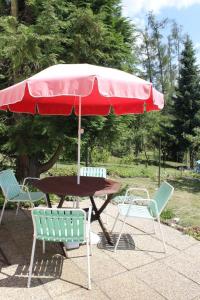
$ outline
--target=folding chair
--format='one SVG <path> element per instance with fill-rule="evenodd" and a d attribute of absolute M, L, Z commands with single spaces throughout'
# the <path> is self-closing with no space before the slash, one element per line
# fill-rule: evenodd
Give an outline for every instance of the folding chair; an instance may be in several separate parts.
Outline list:
<path fill-rule="evenodd" d="M 0 173 L 0 186 L 4 195 L 5 199 L 1 213 L 0 218 L 0 224 L 1 224 L 5 208 L 5 207 L 8 202 L 17 203 L 17 205 L 16 216 L 18 213 L 19 207 L 21 203 L 26 202 L 30 202 L 32 206 L 34 206 L 34 202 L 44 199 L 46 200 L 46 196 L 44 193 L 40 192 L 30 192 L 28 188 L 25 184 L 27 180 L 31 178 L 25 178 L 22 185 L 19 184 L 14 174 L 13 170 L 9 169 L 8 169 L 1 172 Z"/>
<path fill-rule="evenodd" d="M 34 229 L 32 250 L 28 278 L 27 287 L 30 287 L 33 265 L 35 251 L 36 241 L 37 239 L 43 241 L 43 254 L 45 251 L 45 241 L 60 242 L 73 242 L 86 243 L 87 249 L 87 258 L 88 280 L 88 289 L 91 289 L 90 260 L 91 249 L 90 232 L 91 207 L 89 207 L 87 223 L 86 227 L 86 212 L 81 209 L 45 208 L 34 208 L 32 211 L 32 216 Z"/>
<path fill-rule="evenodd" d="M 173 193 L 174 189 L 169 183 L 163 182 L 159 188 L 156 192 L 152 199 L 149 198 L 149 194 L 147 190 L 147 198 L 143 198 L 131 196 L 130 197 L 130 193 L 137 189 L 133 188 L 128 189 L 122 203 L 118 205 L 118 214 L 114 222 L 111 232 L 113 232 L 119 216 L 123 216 L 123 220 L 121 228 L 114 250 L 116 252 L 121 236 L 125 223 L 126 219 L 130 217 L 135 218 L 143 218 L 152 220 L 154 225 L 154 221 L 156 218 L 158 222 L 163 244 L 164 252 L 166 252 L 166 247 L 162 230 L 160 223 L 160 215 Z M 155 224 L 154 227 L 155 230 Z"/>

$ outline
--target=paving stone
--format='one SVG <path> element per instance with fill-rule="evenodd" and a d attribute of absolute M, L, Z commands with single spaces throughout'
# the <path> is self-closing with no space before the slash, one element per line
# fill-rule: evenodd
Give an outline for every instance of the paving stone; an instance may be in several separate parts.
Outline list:
<path fill-rule="evenodd" d="M 141 251 L 131 250 L 117 250 L 116 253 L 110 251 L 108 254 L 110 256 L 124 267 L 128 270 L 129 270 L 140 267 L 154 261 L 154 258 L 145 253 Z"/>
<path fill-rule="evenodd" d="M 200 261 L 198 262 L 194 260 L 192 261 L 190 256 L 184 253 L 180 253 L 180 254 L 173 256 L 167 258 L 162 260 L 162 262 L 174 269 L 176 271 L 182 274 L 188 278 L 194 281 L 199 284 L 200 284 Z"/>
<path fill-rule="evenodd" d="M 150 287 L 137 278 L 133 272 L 134 271 L 130 271 L 124 273 L 102 281 L 98 282 L 98 286 L 108 295 L 110 299 L 118 299 L 135 300 L 150 299 L 157 300 L 166 299 L 160 295 Z"/>
<path fill-rule="evenodd" d="M 63 262 L 61 274 L 56 278 L 57 277 L 52 278 L 50 275 L 45 277 L 40 277 L 40 280 L 43 286 L 48 293 L 52 298 L 55 297 L 60 296 L 69 292 L 70 291 L 75 290 L 79 288 L 83 288 L 87 289 L 87 272 L 84 273 L 72 260 L 68 259 L 64 259 Z"/>
<path fill-rule="evenodd" d="M 165 297 L 169 300 L 186 299 L 192 299 L 200 294 L 200 286 L 174 270 L 162 263 L 158 262 L 155 262 L 150 264 L 133 271 L 135 275 L 159 293 Z"/>
<path fill-rule="evenodd" d="M 91 276 L 94 281 L 103 280 L 101 279 L 107 278 L 122 272 L 126 271 L 126 269 L 115 260 L 113 259 L 100 249 L 94 247 L 93 252 L 91 258 Z M 86 257 L 82 255 L 83 256 L 79 255 L 81 256 L 71 258 L 73 262 L 77 264 L 85 273 L 87 269 L 87 262 Z"/>
<path fill-rule="evenodd" d="M 193 261 L 196 261 L 200 263 L 200 242 L 198 241 L 196 241 L 198 242 L 193 245 L 189 247 L 183 251 L 184 253 L 188 254 Z"/>
<path fill-rule="evenodd" d="M 98 222 L 93 222 L 90 229 L 102 238 L 98 245 L 92 245 L 91 269 L 92 273 L 92 291 L 87 291 L 87 273 L 86 246 L 84 245 L 77 249 L 67 251 L 68 259 L 63 258 L 59 243 L 46 243 L 46 253 L 42 255 L 42 244 L 39 240 L 37 243 L 34 264 L 34 269 L 31 288 L 26 288 L 32 243 L 33 228 L 30 210 L 22 210 L 15 219 L 15 210 L 7 209 L 5 213 L 4 224 L 0 226 L 0 244 L 12 265 L 8 267 L 0 260 L 0 300 L 13 299 L 22 300 L 37 299 L 48 300 L 54 299 L 58 300 L 67 299 L 136 299 L 141 300 L 146 299 L 150 300 L 159 299 L 191 299 L 200 300 L 200 242 L 172 228 L 162 225 L 167 243 L 167 255 L 162 253 L 162 244 L 160 240 L 159 231 L 157 237 L 144 234 L 143 230 L 148 232 L 152 231 L 152 224 L 145 220 L 129 219 L 120 242 L 120 246 L 116 253 L 113 252 L 113 246 L 109 246 L 106 241 Z M 106 228 L 111 229 L 117 212 L 117 206 L 110 203 L 105 213 L 101 214 L 103 221 L 107 221 Z M 114 232 L 111 237 L 115 243 L 122 222 L 118 222 Z M 79 202 L 81 207 L 87 207 L 91 204 L 89 198 Z M 98 199 L 96 206 L 100 207 L 104 201 Z M 65 202 L 66 207 L 72 207 L 72 202 Z M 156 230 L 159 223 L 155 223 Z"/>
<path fill-rule="evenodd" d="M 96 299 L 101 300 L 105 300 L 110 299 L 98 288 L 93 283 L 92 288 L 91 290 L 87 290 L 82 288 L 77 289 L 79 290 L 72 291 L 66 294 L 64 294 L 58 297 L 52 299 L 59 300 L 68 300 L 66 299 L 73 300 L 92 300 Z"/>

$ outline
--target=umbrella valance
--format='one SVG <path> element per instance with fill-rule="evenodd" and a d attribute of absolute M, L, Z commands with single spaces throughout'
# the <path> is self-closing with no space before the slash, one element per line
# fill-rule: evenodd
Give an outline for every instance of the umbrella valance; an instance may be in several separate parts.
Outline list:
<path fill-rule="evenodd" d="M 153 88 L 152 84 L 131 74 L 115 69 L 85 64 L 61 64 L 52 66 L 29 78 L 19 83 L 0 91 L 0 109 L 7 110 L 14 112 L 47 115 L 70 115 L 73 109 L 77 116 L 79 113 L 79 99 L 81 96 L 81 115 L 108 115 L 112 107 L 113 112 L 118 115 L 141 113 L 145 111 L 158 110 L 163 108 L 164 104 L 163 94 L 160 93 Z"/>

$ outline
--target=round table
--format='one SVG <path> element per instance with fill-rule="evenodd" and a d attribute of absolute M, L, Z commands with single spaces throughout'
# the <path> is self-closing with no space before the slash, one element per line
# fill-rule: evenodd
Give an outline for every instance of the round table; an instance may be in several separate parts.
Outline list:
<path fill-rule="evenodd" d="M 54 194 L 60 197 L 58 208 L 61 208 L 66 196 L 89 197 L 92 205 L 92 217 L 91 221 L 97 220 L 98 221 L 107 240 L 109 244 L 112 244 L 110 236 L 102 221 L 100 216 L 103 211 L 109 203 L 114 193 L 118 192 L 121 184 L 112 180 L 98 177 L 80 176 L 80 184 L 77 184 L 77 176 L 52 176 L 37 180 L 31 179 L 32 185 L 40 190 L 46 194 L 47 198 L 48 206 L 51 207 L 51 203 L 50 201 L 49 194 Z M 103 196 L 107 194 L 107 198 L 101 207 L 98 209 L 95 202 L 94 197 L 97 196 Z"/>

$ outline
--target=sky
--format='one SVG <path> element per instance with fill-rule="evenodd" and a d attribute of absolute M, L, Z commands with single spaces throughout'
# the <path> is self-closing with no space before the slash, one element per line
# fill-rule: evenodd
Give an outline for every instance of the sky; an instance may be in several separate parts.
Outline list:
<path fill-rule="evenodd" d="M 166 18 L 173 19 L 178 23 L 176 24 L 182 25 L 183 29 L 183 33 L 187 33 L 191 38 L 193 42 L 194 46 L 196 50 L 196 56 L 199 64 L 200 62 L 200 0 L 122 0 L 123 14 L 131 19 L 135 22 L 140 26 L 144 26 L 146 13 L 151 10 L 155 13 L 158 19 Z"/>

